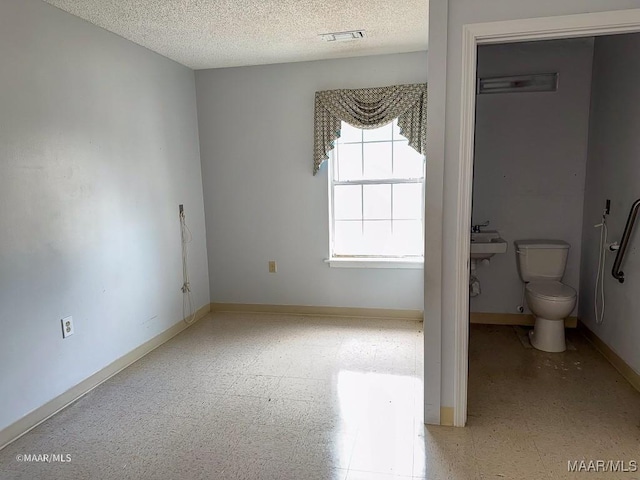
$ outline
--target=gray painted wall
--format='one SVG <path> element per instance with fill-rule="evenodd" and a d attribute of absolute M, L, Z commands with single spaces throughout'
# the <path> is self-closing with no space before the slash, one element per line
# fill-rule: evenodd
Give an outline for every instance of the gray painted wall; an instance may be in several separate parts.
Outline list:
<path fill-rule="evenodd" d="M 191 279 L 196 307 L 209 303 L 209 295 L 194 79 L 192 71 L 40 1 L 38 0 L 0 1 L 0 246 L 0 399 L 0 429 L 6 427 L 182 319 L 180 235 L 177 205 L 183 202 L 194 238 L 190 248 Z M 62 340 L 60 318 L 73 315 L 76 335 Z"/>
<path fill-rule="evenodd" d="M 452 406 L 455 376 L 455 303 L 454 288 L 456 284 L 455 268 L 455 247 L 457 239 L 457 213 L 459 197 L 459 158 L 461 78 L 463 25 L 476 23 L 585 13 L 636 8 L 640 8 L 640 0 L 544 0 L 533 2 L 505 0 L 486 0 L 480 3 L 475 0 L 430 0 L 429 13 L 430 28 L 429 51 L 429 64 L 440 68 L 437 72 L 431 67 L 429 77 L 429 130 L 426 203 L 426 232 L 427 254 L 432 256 L 425 259 L 425 331 L 441 331 L 441 335 L 435 337 L 425 336 L 425 380 L 428 392 L 430 382 L 441 383 L 441 406 Z M 435 370 L 442 373 L 441 380 Z M 425 402 L 429 408 L 428 395 Z"/>
<path fill-rule="evenodd" d="M 582 297 L 580 303 L 580 319 L 632 367 L 640 374 L 640 324 L 639 320 L 640 302 L 640 225 L 636 225 L 622 270 L 625 274 L 625 282 L 621 284 L 610 275 L 615 255 L 608 252 L 605 271 L 606 311 L 604 323 L 598 326 L 595 322 L 593 293 L 597 269 L 600 230 L 593 227 L 599 222 L 607 198 L 612 200 L 611 213 L 608 218 L 609 242 L 620 241 L 631 204 L 640 196 L 640 73 L 640 34 L 601 37 L 596 39 L 593 72 L 593 87 L 583 235 L 583 266 L 581 278 Z"/>
<path fill-rule="evenodd" d="M 516 307 L 522 302 L 522 284 L 517 273 L 514 240 L 534 238 L 563 239 L 571 244 L 567 267 L 563 282 L 578 290 L 579 282 L 583 200 L 587 153 L 593 38 L 487 46 L 478 48 L 478 73 L 480 77 L 558 72 L 559 83 L 557 92 L 486 94 L 477 96 L 473 197 L 473 224 L 491 220 L 490 228 L 498 230 L 509 243 L 507 254 L 493 256 L 490 266 L 478 266 L 476 276 L 481 280 L 482 294 L 471 299 L 471 312 L 517 313 Z"/>
<path fill-rule="evenodd" d="M 331 268 L 323 261 L 329 256 L 327 168 L 325 164 L 317 176 L 312 176 L 313 123 L 314 92 L 325 89 L 370 87 L 426 81 L 426 53 L 416 53 L 288 64 L 196 71 L 196 80 L 212 302 L 216 302 L 419 309 L 423 307 L 423 270 L 361 269 Z M 268 260 L 278 261 L 278 274 L 268 274 Z"/>

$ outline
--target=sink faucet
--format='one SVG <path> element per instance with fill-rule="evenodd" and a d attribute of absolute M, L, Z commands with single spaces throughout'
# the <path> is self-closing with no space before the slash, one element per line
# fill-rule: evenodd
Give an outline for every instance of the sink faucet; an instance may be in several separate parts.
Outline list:
<path fill-rule="evenodd" d="M 480 233 L 482 228 L 487 227 L 490 223 L 490 221 L 486 221 L 485 223 L 473 225 L 471 228 L 471 232 L 474 233 Z"/>

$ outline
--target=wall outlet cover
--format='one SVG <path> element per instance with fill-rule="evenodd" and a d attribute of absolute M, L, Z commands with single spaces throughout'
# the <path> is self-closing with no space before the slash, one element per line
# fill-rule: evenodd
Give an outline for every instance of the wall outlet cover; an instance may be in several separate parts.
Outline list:
<path fill-rule="evenodd" d="M 61 321 L 62 330 L 63 338 L 66 338 L 74 334 L 74 330 L 73 321 L 72 315 L 68 317 L 64 318 Z"/>
<path fill-rule="evenodd" d="M 277 265 L 276 261 L 269 261 L 269 273 L 276 273 L 277 271 Z"/>

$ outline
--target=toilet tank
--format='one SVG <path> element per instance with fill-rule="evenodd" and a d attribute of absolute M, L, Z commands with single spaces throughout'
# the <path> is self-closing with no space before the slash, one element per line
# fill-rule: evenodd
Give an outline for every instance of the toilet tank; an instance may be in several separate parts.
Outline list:
<path fill-rule="evenodd" d="M 539 281 L 560 281 L 564 274 L 570 245 L 566 242 L 561 240 L 519 240 L 514 242 L 516 251 L 518 271 L 520 277 L 524 282 Z"/>

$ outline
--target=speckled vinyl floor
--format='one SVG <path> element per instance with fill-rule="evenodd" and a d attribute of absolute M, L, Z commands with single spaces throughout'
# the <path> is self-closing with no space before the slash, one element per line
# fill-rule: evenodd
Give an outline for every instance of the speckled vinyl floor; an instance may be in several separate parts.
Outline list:
<path fill-rule="evenodd" d="M 512 327 L 471 326 L 469 428 L 425 427 L 422 423 L 422 324 L 415 322 L 265 315 L 217 314 L 207 317 L 0 452 L 0 479 L 169 479 L 380 480 L 417 478 L 446 479 L 638 478 L 638 473 L 609 476 L 592 473 L 567 474 L 567 460 L 587 459 L 639 460 L 640 396 L 578 334 L 570 337 L 577 350 L 553 355 L 524 348 Z M 17 463 L 17 454 L 57 454 L 70 455 L 70 462 Z"/>
<path fill-rule="evenodd" d="M 576 330 L 567 330 L 567 339 L 572 349 L 560 354 L 547 353 L 523 347 L 516 328 L 504 326 L 471 325 L 468 414 L 468 427 L 465 431 L 474 447 L 477 468 L 481 478 L 546 479 L 640 479 L 640 472 L 568 472 L 568 461 L 592 461 L 620 461 L 616 468 L 633 469 L 632 461 L 640 462 L 640 395 Z"/>

